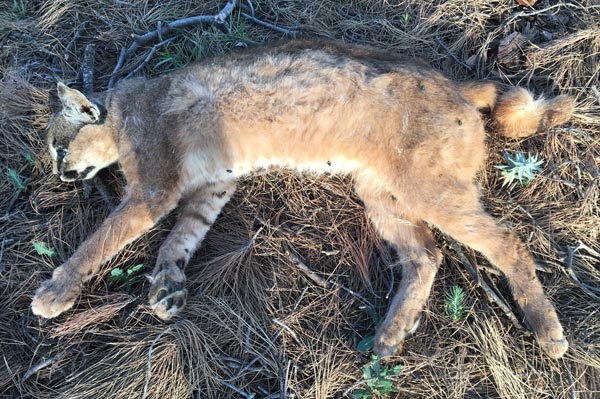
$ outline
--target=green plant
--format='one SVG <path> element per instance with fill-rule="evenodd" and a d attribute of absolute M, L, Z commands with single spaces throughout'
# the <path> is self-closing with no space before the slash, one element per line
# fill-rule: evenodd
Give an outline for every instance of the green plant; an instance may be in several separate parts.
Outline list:
<path fill-rule="evenodd" d="M 153 66 L 154 70 L 160 73 L 173 71 L 184 67 L 195 60 L 202 57 L 203 53 L 203 48 L 201 44 L 196 41 L 189 38 L 185 37 L 183 41 L 178 43 L 168 42 L 163 48 L 157 52 L 157 58 L 160 60 Z"/>
<path fill-rule="evenodd" d="M 245 46 L 250 40 L 246 29 L 246 25 L 244 21 L 241 17 L 240 13 L 237 13 L 237 18 L 234 20 L 233 16 L 229 18 L 228 23 L 227 31 L 219 37 L 220 41 L 224 43 L 226 47 L 230 47 L 235 46 L 241 44 Z"/>
<path fill-rule="evenodd" d="M 401 15 L 403 25 L 407 25 L 409 23 L 410 19 L 410 14 L 406 13 L 405 13 Z"/>
<path fill-rule="evenodd" d="M 511 186 L 516 179 L 521 185 L 525 185 L 535 178 L 535 172 L 540 172 L 543 170 L 539 167 L 543 164 L 544 159 L 538 159 L 538 154 L 532 155 L 528 153 L 527 158 L 523 152 L 516 152 L 514 156 L 507 152 L 503 154 L 509 165 L 496 165 L 495 168 L 501 170 L 504 181 L 503 186 Z"/>
<path fill-rule="evenodd" d="M 447 313 L 452 320 L 459 320 L 464 318 L 465 308 L 464 302 L 465 298 L 464 290 L 460 287 L 455 285 L 449 291 L 446 295 L 445 309 Z"/>
<path fill-rule="evenodd" d="M 138 264 L 127 269 L 117 268 L 112 269 L 110 275 L 109 279 L 109 283 L 111 286 L 115 286 L 119 284 L 125 283 L 125 290 L 129 293 L 131 286 L 132 282 L 142 268 L 144 264 Z"/>
<path fill-rule="evenodd" d="M 25 17 L 26 15 L 26 1 L 24 0 L 13 0 L 13 4 L 12 11 L 16 17 L 21 18 Z"/>
<path fill-rule="evenodd" d="M 48 247 L 46 243 L 42 242 L 33 242 L 32 244 L 38 255 L 46 255 L 50 257 L 54 256 L 55 252 L 53 248 Z"/>
<path fill-rule="evenodd" d="M 382 366 L 380 360 L 377 356 L 373 355 L 370 362 L 366 364 L 362 368 L 364 383 L 367 387 L 366 389 L 358 389 L 353 391 L 352 394 L 355 399 L 360 399 L 383 398 L 388 397 L 390 393 L 398 392 L 398 389 L 393 386 L 393 378 L 398 376 L 401 370 L 401 365 L 397 365 L 392 367 Z"/>
<path fill-rule="evenodd" d="M 11 168 L 7 168 L 7 175 L 9 179 L 15 188 L 19 191 L 24 191 L 26 188 L 25 180 L 21 177 L 20 173 L 15 169 Z"/>
<path fill-rule="evenodd" d="M 366 335 L 358 342 L 357 346 L 357 350 L 360 352 L 365 353 L 373 349 L 374 343 L 374 335 Z M 375 309 L 371 307 L 365 307 L 364 309 L 366 313 L 371 317 L 372 322 L 371 326 L 375 327 L 380 323 L 380 319 Z"/>

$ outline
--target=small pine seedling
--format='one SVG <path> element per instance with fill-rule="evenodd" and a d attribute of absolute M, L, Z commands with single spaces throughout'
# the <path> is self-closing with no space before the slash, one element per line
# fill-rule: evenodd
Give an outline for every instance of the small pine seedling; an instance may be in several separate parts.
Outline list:
<path fill-rule="evenodd" d="M 541 172 L 542 170 L 540 166 L 544 163 L 544 159 L 538 159 L 538 154 L 532 155 L 528 153 L 527 158 L 523 152 L 516 152 L 514 156 L 507 152 L 503 154 L 509 165 L 496 165 L 495 168 L 501 170 L 504 181 L 502 187 L 507 186 L 511 186 L 516 179 L 522 186 L 532 181 L 536 177 L 535 172 Z"/>
<path fill-rule="evenodd" d="M 463 319 L 465 311 L 465 307 L 464 303 L 465 297 L 464 290 L 459 286 L 454 285 L 449 291 L 446 296 L 445 308 L 448 315 L 452 320 L 458 320 Z"/>

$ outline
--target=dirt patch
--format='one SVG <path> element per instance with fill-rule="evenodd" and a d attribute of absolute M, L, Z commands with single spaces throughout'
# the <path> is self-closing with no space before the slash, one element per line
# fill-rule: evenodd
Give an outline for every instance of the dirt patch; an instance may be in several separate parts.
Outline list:
<path fill-rule="evenodd" d="M 81 89 L 86 46 L 94 43 L 93 84 L 97 90 L 106 89 L 110 80 L 136 74 L 157 75 L 181 67 L 190 62 L 283 38 L 282 29 L 306 37 L 361 43 L 423 58 L 459 80 L 483 78 L 526 87 L 539 94 L 569 94 L 577 98 L 577 113 L 570 124 L 518 142 L 489 135 L 489 159 L 480 176 L 486 208 L 507 226 L 515 230 L 544 268 L 539 275 L 558 312 L 571 347 L 563 361 L 546 359 L 527 330 L 515 326 L 496 303 L 492 303 L 462 265 L 468 261 L 520 319 L 506 285 L 481 256 L 437 234 L 445 258 L 419 329 L 405 344 L 403 354 L 392 361 L 400 370 L 391 377 L 398 397 L 594 398 L 600 396 L 600 171 L 600 55 L 600 9 L 596 1 L 539 1 L 531 8 L 509 1 L 408 1 L 400 3 L 373 0 L 352 2 L 284 0 L 241 2 L 222 23 L 189 26 L 139 47 L 125 58 L 117 73 L 113 73 L 122 49 L 132 45 L 131 33 L 144 34 L 168 22 L 196 15 L 214 15 L 225 7 L 226 1 L 39 1 L 13 0 L 0 3 L 0 160 L 4 179 L 0 179 L 0 396 L 34 398 L 285 398 L 339 398 L 366 387 L 363 368 L 371 356 L 356 349 L 360 342 L 374 333 L 376 320 L 384 314 L 390 294 L 401 278 L 401 269 L 393 267 L 396 255 L 375 235 L 347 178 L 300 176 L 286 170 L 245 178 L 187 269 L 189 303 L 180 320 L 168 325 L 157 320 L 145 305 L 149 284 L 142 275 L 151 271 L 158 247 L 174 221 L 169 218 L 102 267 L 102 274 L 88 282 L 74 310 L 50 322 L 40 322 L 29 309 L 32 294 L 110 212 L 106 195 L 116 202 L 124 186 L 117 170 L 106 171 L 102 177 L 109 187 L 109 193 L 85 185 L 61 183 L 53 176 L 44 140 L 45 125 L 56 101 L 54 89 L 57 79 Z M 541 174 L 526 186 L 503 187 L 499 166 L 505 151 L 537 154 L 545 160 Z M 455 285 L 464 289 L 463 316 L 453 319 L 448 311 L 448 296 Z M 124 279 L 115 278 L 115 269 L 132 274 Z M 299 267 L 298 259 L 321 280 Z M 251 18 L 275 25 L 265 27 Z"/>

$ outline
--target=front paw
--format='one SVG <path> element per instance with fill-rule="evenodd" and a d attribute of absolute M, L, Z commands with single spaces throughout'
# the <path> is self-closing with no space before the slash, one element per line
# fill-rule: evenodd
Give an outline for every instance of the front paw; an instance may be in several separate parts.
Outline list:
<path fill-rule="evenodd" d="M 34 314 L 48 319 L 53 318 L 72 307 L 80 291 L 80 285 L 74 281 L 57 279 L 53 278 L 44 282 L 38 289 L 31 303 L 31 307 Z"/>
<path fill-rule="evenodd" d="M 167 321 L 174 317 L 182 310 L 186 303 L 187 291 L 184 287 L 185 280 L 185 276 L 183 272 L 176 264 L 164 263 L 160 265 L 157 273 L 151 278 L 152 284 L 149 294 L 149 304 L 152 308 L 155 314 L 162 320 Z"/>

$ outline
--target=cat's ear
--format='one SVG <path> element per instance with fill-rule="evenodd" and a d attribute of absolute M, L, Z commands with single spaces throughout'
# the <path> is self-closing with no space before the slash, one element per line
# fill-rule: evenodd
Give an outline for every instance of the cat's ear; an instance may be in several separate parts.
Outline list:
<path fill-rule="evenodd" d="M 57 85 L 58 96 L 63 106 L 62 113 L 66 119 L 74 123 L 97 123 L 100 117 L 100 111 L 97 105 L 88 100 L 86 96 L 77 90 L 70 88 L 60 82 Z"/>

